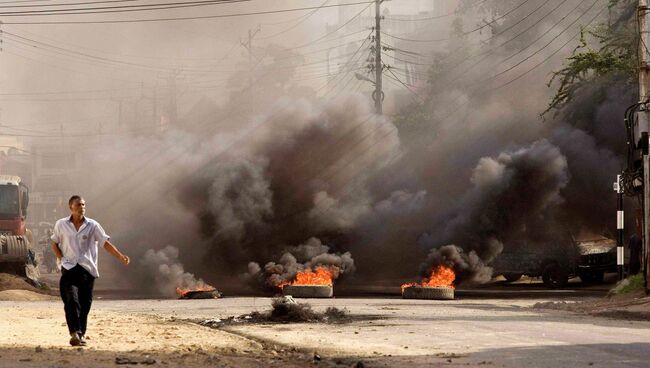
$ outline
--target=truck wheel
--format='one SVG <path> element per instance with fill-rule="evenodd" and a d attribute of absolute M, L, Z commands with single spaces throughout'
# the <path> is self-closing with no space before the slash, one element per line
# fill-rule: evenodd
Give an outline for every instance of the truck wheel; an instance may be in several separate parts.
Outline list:
<path fill-rule="evenodd" d="M 508 282 L 513 282 L 517 281 L 523 276 L 522 274 L 514 273 L 505 273 L 507 274 L 503 274 L 503 276 L 506 280 Z"/>
<path fill-rule="evenodd" d="M 565 269 L 555 263 L 546 265 L 542 272 L 542 278 L 545 286 L 552 288 L 561 288 L 565 286 L 568 282 L 568 275 Z"/>
<path fill-rule="evenodd" d="M 599 283 L 603 282 L 604 276 L 604 272 L 600 271 L 601 272 L 584 272 L 580 274 L 580 276 L 581 280 L 585 283 Z"/>

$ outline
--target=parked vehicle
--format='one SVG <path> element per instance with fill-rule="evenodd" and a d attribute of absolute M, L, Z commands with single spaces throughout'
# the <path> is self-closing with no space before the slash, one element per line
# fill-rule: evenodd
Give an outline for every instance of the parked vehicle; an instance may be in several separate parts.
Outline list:
<path fill-rule="evenodd" d="M 525 275 L 531 277 L 541 277 L 545 285 L 550 288 L 560 288 L 567 285 L 569 278 L 579 276 L 584 283 L 601 282 L 606 272 L 616 272 L 616 242 L 608 238 L 602 237 L 597 239 L 579 240 L 569 238 L 561 244 L 546 246 L 536 246 L 520 247 L 513 251 L 503 253 L 496 258 L 492 265 L 495 275 L 503 275 L 508 282 L 515 282 Z"/>

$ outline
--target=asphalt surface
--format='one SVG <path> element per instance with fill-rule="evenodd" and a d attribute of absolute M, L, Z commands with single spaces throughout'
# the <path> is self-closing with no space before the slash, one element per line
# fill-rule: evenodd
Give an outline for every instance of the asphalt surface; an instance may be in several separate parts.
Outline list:
<path fill-rule="evenodd" d="M 567 289 L 550 290 L 534 279 L 512 284 L 498 282 L 479 288 L 457 290 L 455 301 L 404 300 L 399 297 L 399 287 L 351 287 L 335 289 L 335 299 L 303 299 L 319 312 L 331 306 L 347 310 L 357 320 L 339 324 L 234 324 L 222 328 L 226 332 L 276 347 L 294 348 L 332 358 L 359 359 L 369 367 L 450 366 L 541 367 L 650 367 L 650 322 L 616 320 L 533 308 L 534 303 L 553 301 L 587 301 L 601 299 L 612 285 L 584 285 L 574 279 Z M 255 311 L 262 312 L 269 309 L 271 299 L 259 297 L 229 297 L 213 300 L 110 299 L 125 293 L 119 290 L 107 290 L 100 293 L 93 305 L 93 313 L 104 311 L 126 314 L 151 315 L 161 318 L 196 321 L 242 315 Z M 24 303 L 23 308 L 61 307 L 57 302 Z"/>
<path fill-rule="evenodd" d="M 405 300 L 393 297 L 314 299 L 304 300 L 320 311 L 331 306 L 345 309 L 359 320 L 340 324 L 284 324 L 280 325 L 243 323 L 223 327 L 228 332 L 264 343 L 316 352 L 327 357 L 358 358 L 370 366 L 384 367 L 415 366 L 470 366 L 489 365 L 507 367 L 646 367 L 650 366 L 650 322 L 623 321 L 530 308 L 537 302 L 560 300 L 588 300 L 593 297 L 571 295 L 558 297 L 553 291 L 531 293 L 523 288 L 526 297 L 494 298 L 502 292 L 483 288 L 479 297 L 471 296 L 477 291 L 461 292 L 455 301 Z M 94 313 L 106 311 L 128 314 L 153 315 L 164 318 L 199 321 L 206 319 L 223 318 L 269 309 L 270 298 L 232 297 L 213 300 L 97 300 L 93 306 Z M 23 308 L 61 307 L 57 302 L 24 303 Z M 516 295 L 522 287 L 507 287 Z"/>

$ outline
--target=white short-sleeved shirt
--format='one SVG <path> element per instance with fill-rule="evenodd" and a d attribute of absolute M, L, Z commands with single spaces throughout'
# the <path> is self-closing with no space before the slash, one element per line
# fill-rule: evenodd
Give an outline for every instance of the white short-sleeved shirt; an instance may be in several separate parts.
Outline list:
<path fill-rule="evenodd" d="M 93 277 L 98 277 L 98 245 L 102 245 L 110 238 L 98 222 L 92 219 L 85 217 L 83 222 L 78 232 L 73 223 L 72 216 L 64 218 L 58 220 L 55 224 L 51 240 L 58 244 L 63 256 L 62 261 L 62 267 L 68 270 L 74 267 L 78 264 L 88 271 Z"/>

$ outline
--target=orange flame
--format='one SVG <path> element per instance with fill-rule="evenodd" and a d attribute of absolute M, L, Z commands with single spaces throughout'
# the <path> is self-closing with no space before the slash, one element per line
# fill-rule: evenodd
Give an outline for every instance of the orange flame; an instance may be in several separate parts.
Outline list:
<path fill-rule="evenodd" d="M 202 286 L 204 287 L 186 288 L 182 288 L 178 287 L 176 288 L 176 292 L 181 298 L 187 295 L 188 293 L 193 292 L 199 292 L 203 291 L 208 292 L 213 292 L 217 290 L 213 287 L 209 286 Z"/>
<path fill-rule="evenodd" d="M 277 285 L 280 289 L 287 285 L 333 285 L 334 273 L 326 267 L 320 266 L 314 270 L 308 269 L 298 272 L 293 282 L 282 282 Z"/>
<path fill-rule="evenodd" d="M 454 283 L 456 276 L 454 271 L 451 267 L 440 265 L 432 270 L 431 275 L 428 279 L 424 279 L 420 284 L 414 283 L 403 284 L 401 287 L 403 292 L 405 288 L 414 286 L 433 287 L 444 287 L 455 288 Z"/>

